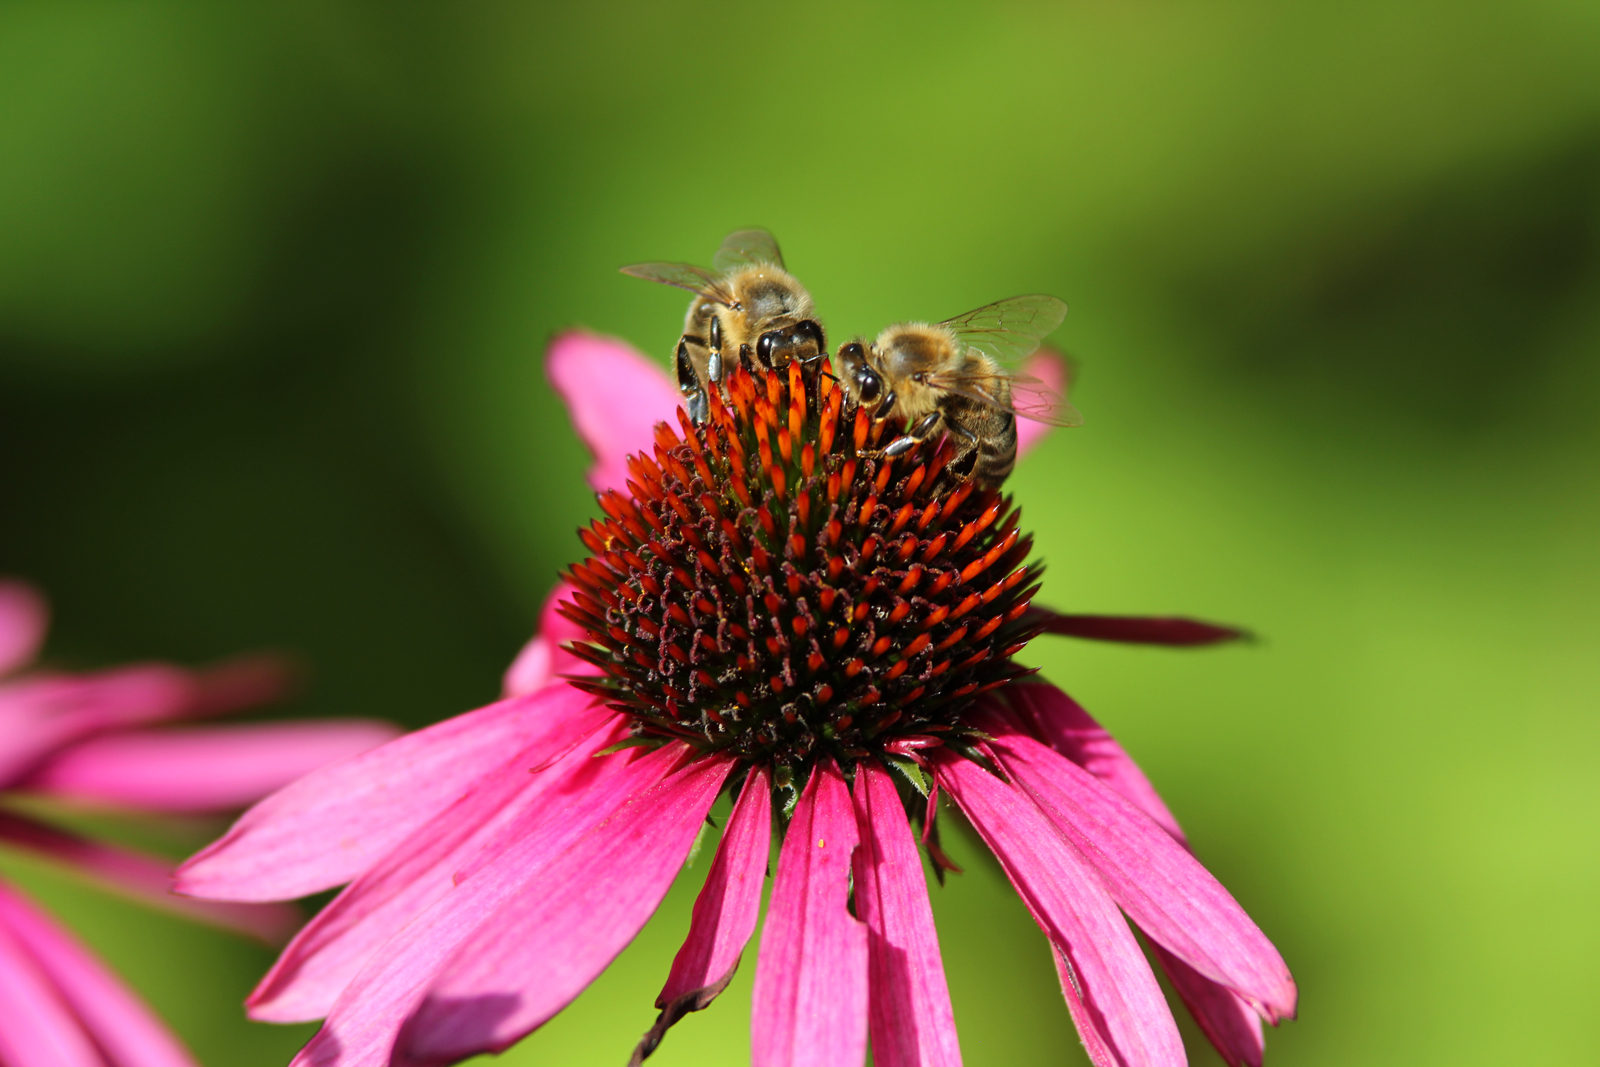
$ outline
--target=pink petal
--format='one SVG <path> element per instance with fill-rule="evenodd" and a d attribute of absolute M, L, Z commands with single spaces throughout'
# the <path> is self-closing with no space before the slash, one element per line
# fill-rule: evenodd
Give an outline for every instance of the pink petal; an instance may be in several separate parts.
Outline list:
<path fill-rule="evenodd" d="M 0 1062 L 10 1067 L 104 1067 L 104 1062 L 80 1024 L 36 962 L 6 926 L 0 925 L 0 1004 L 4 1004 L 4 1017 L 0 1021 Z"/>
<path fill-rule="evenodd" d="M 1203 976 L 1159 944 L 1152 942 L 1151 948 L 1157 960 L 1198 1024 L 1229 1067 L 1263 1067 L 1264 1041 L 1261 1019 L 1245 1000 L 1225 987 Z"/>
<path fill-rule="evenodd" d="M 635 818 L 665 793 L 679 793 L 688 780 L 710 772 L 719 778 L 727 767 L 698 761 L 685 765 L 688 747 L 678 742 L 639 758 L 635 748 L 593 762 L 615 761 L 621 766 L 598 788 L 547 807 L 545 822 L 532 826 L 478 876 L 471 876 L 391 938 L 345 990 L 322 1029 L 296 1058 L 293 1067 L 320 1067 L 390 1063 L 391 1051 L 403 1060 L 403 1049 L 396 1049 L 397 1034 L 456 951 L 483 929 L 508 941 L 523 935 L 497 921 L 501 910 L 522 896 L 537 897 L 548 888 L 593 903 L 582 885 L 558 884 L 550 874 L 566 853 L 626 807 Z M 540 966 L 511 976 L 535 982 L 560 981 L 563 958 L 553 955 Z M 507 1007 L 520 1000 L 518 989 L 505 990 L 506 976 L 491 976 L 496 988 L 489 996 Z M 540 893 L 527 891 L 536 884 Z"/>
<path fill-rule="evenodd" d="M 79 942 L 25 900 L 0 883 L 0 931 L 6 931 L 52 985 L 61 1001 L 71 1010 L 114 1067 L 194 1067 L 195 1062 L 162 1022 Z M 0 1024 L 1 1031 L 14 1025 L 8 1014 L 17 1006 L 7 1000 L 8 1021 Z M 16 1062 L 0 1054 L 6 1063 Z"/>
<path fill-rule="evenodd" d="M 831 759 L 825 759 L 814 768 L 796 807 L 783 844 L 760 948 L 753 997 L 752 1024 L 752 1062 L 758 1067 L 860 1067 L 866 1054 L 868 1013 L 868 938 L 866 928 L 847 909 L 852 854 L 859 842 L 856 819 L 844 779 Z"/>
<path fill-rule="evenodd" d="M 401 731 L 387 724 L 360 720 L 326 720 L 225 726 L 179 728 L 102 734 L 59 751 L 19 787 L 84 800 L 158 811 L 182 813 L 235 810 L 281 788 L 316 768 L 373 748 L 395 738 Z"/>
<path fill-rule="evenodd" d="M 83 675 L 32 674 L 0 686 L 0 737 L 7 739 L 0 751 L 0 787 L 6 787 L 21 778 L 57 749 L 101 731 L 142 725 L 182 715 L 194 704 L 197 688 L 189 673 L 162 665 L 142 665 Z"/>
<path fill-rule="evenodd" d="M 1007 687 L 1005 701 L 991 702 L 989 707 L 1010 707 L 1029 724 L 1036 736 L 1138 806 L 1179 842 L 1188 847 L 1179 825 L 1137 764 L 1125 752 L 1112 736 L 1072 699 L 1052 685 L 1026 684 Z M 1228 1062 L 1259 1063 L 1261 1039 L 1256 1013 L 1237 994 L 1193 971 L 1159 946 L 1153 945 L 1155 954 L 1199 1024 Z M 1167 965 L 1174 961 L 1182 971 Z M 1250 1048 L 1256 1048 L 1252 1061 Z"/>
<path fill-rule="evenodd" d="M 1004 688 L 1004 697 L 987 702 L 990 707 L 1004 707 L 1008 704 L 1031 725 L 1035 734 L 1045 743 L 1134 803 L 1181 843 L 1185 840 L 1179 825 L 1143 772 L 1108 732 L 1068 695 L 1050 684 L 1018 684 Z"/>
<path fill-rule="evenodd" d="M 858 763 L 853 795 L 862 844 L 853 858 L 856 913 L 868 928 L 871 1042 L 875 1067 L 955 1067 L 962 1059 L 920 856 L 898 793 L 888 773 L 873 762 Z"/>
<path fill-rule="evenodd" d="M 130 728 L 173 719 L 228 711 L 276 696 L 285 689 L 288 677 L 280 661 L 263 656 L 231 662 L 202 672 L 191 672 L 161 664 L 134 665 L 90 674 L 71 675 L 36 672 L 0 686 L 0 736 L 7 740 L 0 752 L 0 788 L 15 783 L 60 748 L 105 731 Z"/>
<path fill-rule="evenodd" d="M 548 596 L 543 607 L 538 632 L 524 647 L 504 676 L 503 687 L 505 696 L 510 697 L 530 693 L 564 675 L 598 673 L 598 669 L 562 648 L 566 642 L 584 639 L 585 631 L 559 614 L 557 604 L 569 599 L 573 587 L 562 579 Z"/>
<path fill-rule="evenodd" d="M 1174 616 L 1122 616 L 1061 614 L 1037 606 L 1033 611 L 1045 622 L 1044 633 L 1104 641 L 1180 647 L 1202 646 L 1247 638 L 1251 634 L 1239 628 Z"/>
<path fill-rule="evenodd" d="M 551 764 L 542 744 L 523 750 L 415 832 L 342 891 L 290 943 L 247 1001 L 250 1017 L 264 1022 L 302 1022 L 327 1016 L 343 990 L 392 935 L 455 887 L 455 871 L 511 823 L 532 810 L 560 809 L 582 800 L 621 761 L 593 759 L 596 752 L 622 739 L 625 726 L 615 711 L 595 706 L 580 714 L 592 720 L 591 734 Z"/>
<path fill-rule="evenodd" d="M 572 727 L 595 699 L 568 686 L 558 685 L 458 716 L 307 775 L 248 810 L 224 836 L 180 867 L 175 881 L 177 892 L 214 899 L 255 901 L 296 898 L 347 882 L 372 866 L 416 828 L 447 807 L 512 753 L 542 740 L 556 753 L 573 744 Z"/>
<path fill-rule="evenodd" d="M 1018 732 L 1001 716 L 988 714 L 975 717 L 975 725 L 993 735 L 992 747 L 1020 790 L 1025 790 L 1065 839 L 1089 860 L 1118 904 L 1145 933 L 1209 978 L 1265 1005 L 1273 1015 L 1293 1014 L 1295 987 L 1281 956 L 1229 894 L 1191 854 L 1132 803 L 1054 751 Z"/>
<path fill-rule="evenodd" d="M 569 330 L 554 338 L 547 353 L 547 372 L 553 386 L 566 402 L 577 431 L 596 459 L 587 476 L 594 490 L 624 489 L 628 474 L 625 461 L 628 454 L 647 450 L 653 445 L 655 424 L 672 419 L 681 399 L 660 361 L 650 360 L 624 341 L 579 330 Z"/>
<path fill-rule="evenodd" d="M 15 813 L 0 811 L 0 841 L 21 847 L 68 866 L 114 890 L 184 916 L 249 934 L 269 943 L 281 943 L 300 922 L 299 910 L 286 905 L 244 905 L 185 899 L 170 893 L 171 865 L 143 855 L 86 839 Z"/>
<path fill-rule="evenodd" d="M 1052 390 L 1065 396 L 1068 392 L 1070 384 L 1067 364 L 1061 355 L 1047 348 L 1042 348 L 1024 361 L 1020 368 L 1022 374 L 1039 379 Z M 1024 417 L 1017 420 L 1017 453 L 1019 459 L 1043 440 L 1054 429 L 1050 425 Z"/>
<path fill-rule="evenodd" d="M 752 770 L 740 794 L 705 884 L 695 903 L 689 934 L 674 960 L 669 976 L 655 1003 L 662 1013 L 635 1051 L 633 1062 L 638 1063 L 655 1051 L 666 1031 L 688 1012 L 703 1010 L 724 990 L 733 977 L 758 918 L 771 840 L 770 776 L 764 769 Z"/>
<path fill-rule="evenodd" d="M 695 758 L 671 775 L 632 793 L 610 816 L 542 870 L 540 892 L 515 895 L 459 948 L 436 976 L 401 1040 L 408 1054 L 423 1061 L 453 1061 L 483 1051 L 499 1052 L 547 1022 L 593 981 L 637 934 L 662 901 L 733 764 L 724 757 Z"/>
<path fill-rule="evenodd" d="M 49 615 L 48 606 L 43 597 L 28 584 L 14 580 L 0 580 L 0 678 L 34 661 L 48 628 Z"/>
<path fill-rule="evenodd" d="M 1181 1067 L 1186 1061 L 1177 1029 L 1162 993 L 1130 930 L 1084 858 L 1058 834 L 1039 808 L 1024 793 L 969 761 L 945 750 L 933 750 L 931 757 L 939 777 L 1001 863 L 1009 878 L 1054 947 L 1064 995 L 1086 1048 L 1097 1067 Z"/>

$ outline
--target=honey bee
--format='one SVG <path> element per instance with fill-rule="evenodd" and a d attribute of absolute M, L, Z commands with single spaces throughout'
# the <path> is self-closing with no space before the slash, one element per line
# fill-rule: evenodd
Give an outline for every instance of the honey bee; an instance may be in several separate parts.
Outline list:
<path fill-rule="evenodd" d="M 843 345 L 838 353 L 838 378 L 847 395 L 878 419 L 899 417 L 904 432 L 881 451 L 884 456 L 898 456 L 944 429 L 956 447 L 947 470 L 985 486 L 998 486 L 1013 470 L 1017 446 L 1016 416 L 1059 426 L 1080 426 L 1082 418 L 1069 402 L 1036 378 L 1015 374 L 1001 364 L 1029 356 L 1064 319 L 1067 305 L 1055 297 L 1035 293 L 1003 300 L 936 324 L 904 323 L 887 327 L 870 345 L 859 340 Z"/>
<path fill-rule="evenodd" d="M 704 388 L 721 381 L 731 358 L 737 357 L 745 365 L 780 369 L 796 358 L 811 364 L 827 351 L 824 332 L 815 316 L 812 298 L 802 285 L 784 269 L 783 259 L 775 238 L 764 229 L 746 229 L 729 234 L 715 255 L 712 270 L 685 263 L 655 262 L 623 267 L 621 273 L 682 288 L 694 294 L 674 356 L 674 370 L 690 416 L 702 423 L 709 413 Z"/>

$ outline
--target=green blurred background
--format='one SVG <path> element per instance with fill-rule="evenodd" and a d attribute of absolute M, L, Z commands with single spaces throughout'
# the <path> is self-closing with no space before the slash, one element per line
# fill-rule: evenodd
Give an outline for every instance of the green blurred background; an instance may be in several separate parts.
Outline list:
<path fill-rule="evenodd" d="M 575 323 L 623 336 L 666 360 L 685 301 L 615 273 L 619 264 L 657 258 L 707 261 L 725 231 L 750 224 L 773 228 L 837 338 L 904 317 L 943 317 L 1019 291 L 1056 292 L 1073 307 L 1055 342 L 1079 358 L 1083 429 L 1055 434 L 1012 480 L 1051 569 L 1043 600 L 1064 610 L 1187 613 L 1249 624 L 1266 638 L 1253 647 L 1187 654 L 1043 640 L 1027 653 L 1113 729 L 1161 787 L 1204 858 L 1281 947 L 1302 986 L 1302 1017 L 1268 1039 L 1273 1065 L 1592 1063 L 1600 1046 L 1597 809 L 1600 772 L 1600 6 L 1591 2 L 814 4 L 9 3 L 0 7 L 0 570 L 37 580 L 56 602 L 51 659 L 88 667 L 148 656 L 196 662 L 259 647 L 294 651 L 311 673 L 293 713 L 377 715 L 418 726 L 489 700 L 590 510 L 582 451 L 543 375 L 542 347 L 553 330 Z M 309 1031 L 247 1024 L 236 1004 L 270 959 L 264 949 L 146 912 L 12 856 L 0 868 L 44 897 L 165 1014 L 208 1065 L 282 1064 Z M 970 871 L 933 896 L 968 1064 L 1083 1063 L 1040 936 L 994 866 L 957 840 Z M 507 1062 L 618 1065 L 647 1024 L 703 864 L 610 973 Z M 672 1033 L 655 1063 L 737 1063 L 746 1059 L 751 956 L 731 994 Z M 1190 1028 L 1192 1063 L 1218 1062 Z"/>

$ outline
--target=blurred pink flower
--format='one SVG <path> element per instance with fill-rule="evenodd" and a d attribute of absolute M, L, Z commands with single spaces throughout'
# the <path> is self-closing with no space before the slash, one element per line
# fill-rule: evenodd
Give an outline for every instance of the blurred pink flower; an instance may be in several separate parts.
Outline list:
<path fill-rule="evenodd" d="M 580 533 L 591 554 L 549 598 L 537 634 L 507 672 L 505 699 L 313 773 L 259 804 L 179 871 L 180 891 L 221 901 L 278 901 L 349 884 L 291 943 L 247 1003 L 254 1019 L 327 1022 L 294 1062 L 299 1067 L 448 1063 L 509 1046 L 563 1010 L 629 943 L 659 904 L 724 788 L 734 804 L 636 1064 L 684 1013 L 705 1008 L 728 984 L 757 922 L 774 821 L 784 831 L 753 984 L 752 1059 L 757 1065 L 861 1065 L 869 1042 L 878 1067 L 959 1064 L 960 1052 L 918 847 L 949 870 L 935 833 L 939 797 L 951 796 L 989 845 L 1050 941 L 1065 997 L 1091 1059 L 1098 1065 L 1181 1065 L 1185 1058 L 1174 1020 L 1124 914 L 1144 932 L 1177 989 L 1230 1063 L 1260 1063 L 1261 1022 L 1293 1014 L 1297 991 L 1279 953 L 1187 849 L 1176 824 L 1137 766 L 1073 700 L 1010 659 L 1038 632 L 1182 645 L 1236 638 L 1240 631 L 1184 620 L 1060 615 L 1030 606 L 1038 571 L 1008 499 L 938 475 L 948 449 L 923 447 L 890 465 L 870 457 L 884 429 L 843 404 L 839 390 L 791 365 L 786 372 L 733 372 L 706 428 L 690 426 L 665 375 L 623 343 L 575 331 L 553 341 L 548 370 L 596 458 L 589 474 L 605 516 Z M 1060 382 L 1062 365 L 1045 353 L 1028 372 Z"/>
<path fill-rule="evenodd" d="M 164 722 L 226 712 L 270 699 L 283 688 L 280 668 L 265 660 L 241 661 L 198 674 L 161 664 L 136 665 L 90 674 L 65 674 L 42 670 L 19 674 L 36 656 L 47 626 L 47 605 L 31 587 L 17 581 L 0 581 L 0 802 L 29 794 L 69 802 L 161 812 L 197 813 L 238 809 L 323 764 L 387 742 L 398 732 L 380 723 L 354 720 L 205 727 L 159 726 Z M 9 1067 L 177 1067 L 193 1059 L 149 1009 L 70 934 L 6 884 L 0 882 L 0 1062 Z M 18 810 L 0 806 L 0 844 L 60 862 L 116 890 L 169 909 L 278 943 L 298 923 L 298 913 L 284 905 L 233 905 L 190 900 L 171 895 L 169 863 L 78 836 Z"/>

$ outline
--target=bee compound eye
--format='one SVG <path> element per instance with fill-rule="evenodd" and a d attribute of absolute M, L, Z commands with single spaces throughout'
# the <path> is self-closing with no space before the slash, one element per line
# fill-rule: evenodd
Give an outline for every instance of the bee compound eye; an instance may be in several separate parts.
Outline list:
<path fill-rule="evenodd" d="M 802 341 L 809 340 L 815 347 L 816 351 L 820 353 L 826 349 L 826 343 L 824 333 L 819 323 L 814 320 L 808 319 L 798 324 L 795 329 L 796 337 Z"/>
<path fill-rule="evenodd" d="M 857 376 L 857 387 L 860 403 L 870 403 L 876 400 L 881 393 L 882 383 L 879 376 L 869 368 L 862 367 Z"/>
<path fill-rule="evenodd" d="M 777 331 L 770 331 L 761 335 L 757 345 L 757 354 L 758 360 L 763 367 L 770 368 L 774 366 L 772 359 L 773 352 L 777 335 Z"/>

